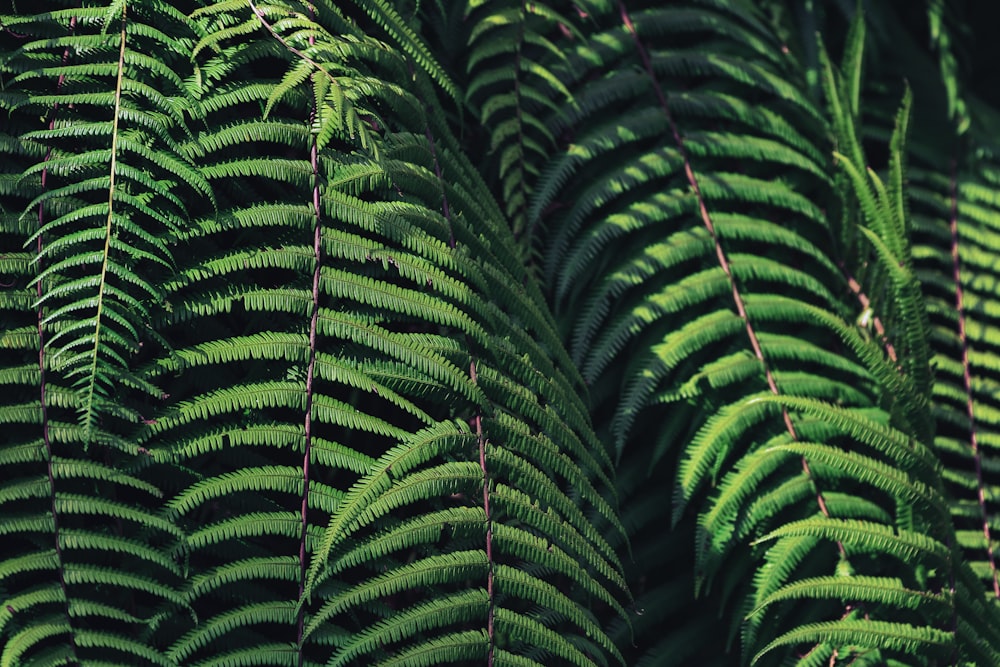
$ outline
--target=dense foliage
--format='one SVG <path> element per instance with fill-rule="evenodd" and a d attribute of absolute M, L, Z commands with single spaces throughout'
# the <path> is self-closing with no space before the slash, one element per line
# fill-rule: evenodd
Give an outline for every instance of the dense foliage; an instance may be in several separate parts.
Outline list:
<path fill-rule="evenodd" d="M 989 3 L 895 2 L 697 0 L 348 2 L 116 0 L 110 3 L 11 0 L 0 20 L 0 667 L 40 665 L 991 665 L 1000 664 L 1000 593 L 995 552 L 1000 488 L 1000 194 L 999 98 L 978 64 L 991 55 Z"/>

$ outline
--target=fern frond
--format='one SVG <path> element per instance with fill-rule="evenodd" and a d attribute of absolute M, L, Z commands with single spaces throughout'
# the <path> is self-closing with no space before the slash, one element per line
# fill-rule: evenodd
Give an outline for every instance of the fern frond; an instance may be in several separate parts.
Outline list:
<path fill-rule="evenodd" d="M 58 236 L 65 240 L 41 247 L 47 266 L 37 274 L 42 287 L 37 306 L 51 312 L 45 324 L 55 333 L 47 339 L 55 358 L 62 357 L 64 372 L 77 383 L 82 397 L 80 417 L 85 429 L 85 442 L 93 438 L 99 415 L 108 412 L 113 395 L 110 374 L 128 371 L 128 358 L 146 336 L 141 322 L 148 318 L 143 302 L 157 299 L 159 291 L 136 274 L 134 268 L 149 262 L 170 266 L 170 255 L 156 237 L 163 231 L 178 227 L 185 207 L 170 191 L 170 182 L 206 197 L 212 194 L 174 137 L 187 131 L 175 100 L 184 97 L 182 82 L 173 69 L 146 54 L 164 48 L 182 50 L 183 30 L 174 39 L 157 30 L 143 30 L 144 13 L 129 17 L 124 6 L 112 7 L 116 28 L 101 35 L 87 34 L 101 10 L 95 9 L 71 17 L 78 29 L 61 43 L 28 41 L 6 66 L 21 67 L 48 48 L 54 57 L 60 47 L 88 49 L 104 58 L 87 66 L 72 65 L 64 56 L 60 64 L 40 70 L 27 70 L 11 80 L 22 82 L 25 103 L 37 108 L 74 109 L 49 123 L 48 129 L 27 134 L 31 140 L 49 147 L 44 160 L 24 170 L 24 179 L 42 173 L 44 189 L 30 206 L 44 213 L 37 237 Z M 34 75 L 60 78 L 59 94 L 41 100 L 30 94 Z M 106 81 L 109 98 L 76 97 L 74 80 Z M 65 188 L 44 178 L 69 179 L 71 171 L 95 175 L 86 188 Z M 111 121 L 93 122 L 94 112 L 111 102 Z M 149 83 L 140 80 L 140 68 L 152 74 Z M 59 213 L 69 207 L 82 211 L 68 217 Z M 162 203 L 155 214 L 148 202 L 157 199 Z"/>
<path fill-rule="evenodd" d="M 900 580 L 886 577 L 874 577 L 854 576 L 846 578 L 834 576 L 804 579 L 788 585 L 768 596 L 751 614 L 761 613 L 770 605 L 781 600 L 821 597 L 827 597 L 844 601 L 863 602 L 921 611 L 923 613 L 942 620 L 949 618 L 951 611 L 951 603 L 946 596 L 926 593 L 905 588 Z"/>
<path fill-rule="evenodd" d="M 953 649 L 953 635 L 949 632 L 923 627 L 917 627 L 902 623 L 895 623 L 872 620 L 847 620 L 811 624 L 785 634 L 773 641 L 755 656 L 751 664 L 758 662 L 763 655 L 780 646 L 792 644 L 813 644 L 820 641 L 828 641 L 834 644 L 847 645 L 860 644 L 855 651 L 870 651 L 874 649 L 884 649 L 902 654 L 945 659 Z"/>
<path fill-rule="evenodd" d="M 526 232 L 525 212 L 532 194 L 532 181 L 539 172 L 539 164 L 552 153 L 555 137 L 540 115 L 559 111 L 559 104 L 571 102 L 572 96 L 562 81 L 559 68 L 567 60 L 558 42 L 579 36 L 575 20 L 555 7 L 539 3 L 472 3 L 466 9 L 468 52 L 466 63 L 469 82 L 465 92 L 466 99 L 478 113 L 479 121 L 489 133 L 490 170 L 497 183 L 508 218 L 516 237 Z"/>

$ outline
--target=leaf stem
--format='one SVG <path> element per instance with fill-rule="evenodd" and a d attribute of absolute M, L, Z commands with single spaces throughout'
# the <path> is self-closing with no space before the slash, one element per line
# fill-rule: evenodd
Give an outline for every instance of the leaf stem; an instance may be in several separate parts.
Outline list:
<path fill-rule="evenodd" d="M 489 474 L 486 462 L 486 440 L 483 436 L 481 411 L 477 411 L 471 422 L 472 426 L 476 434 L 479 451 L 479 460 L 483 478 L 483 504 L 486 526 L 485 547 L 487 562 L 487 597 L 488 601 L 487 622 L 488 649 L 487 658 L 487 667 L 493 667 L 495 647 L 494 610 L 494 563 L 492 547 L 492 517 L 490 507 Z M 430 124 L 425 122 L 425 135 L 433 162 L 435 175 L 441 188 L 441 198 L 442 214 L 449 228 L 449 246 L 452 250 L 457 246 L 452 225 L 452 217 L 441 166 L 438 157 Z M 473 384 L 478 384 L 477 363 L 474 357 L 470 362 L 469 373 Z M 408 63 L 411 76 L 414 74 L 412 63 Z"/>
<path fill-rule="evenodd" d="M 429 150 L 433 161 L 435 175 L 441 188 L 441 197 L 442 213 L 448 226 L 449 234 L 449 247 L 453 250 L 456 246 L 456 241 L 453 230 L 451 213 L 444 182 L 442 169 L 438 157 L 434 140 L 429 123 L 425 122 L 424 127 Z M 411 63 L 408 63 L 411 75 L 415 74 Z"/>
<path fill-rule="evenodd" d="M 94 420 L 94 398 L 98 369 L 98 360 L 101 344 L 102 314 L 107 288 L 107 275 L 114 218 L 114 198 L 116 186 L 117 156 L 121 110 L 122 89 L 124 74 L 124 63 L 126 47 L 126 21 L 127 5 L 123 3 L 122 8 L 119 57 L 117 66 L 116 83 L 112 124 L 112 137 L 108 197 L 108 212 L 105 225 L 103 256 L 97 291 L 97 309 L 95 319 L 94 343 L 87 396 L 87 404 L 83 414 L 84 420 L 85 446 L 89 444 L 92 437 L 92 427 Z"/>
<path fill-rule="evenodd" d="M 485 548 L 487 560 L 487 595 L 488 599 L 487 630 L 489 644 L 487 662 L 487 667 L 493 667 L 495 643 L 494 614 L 495 601 L 494 596 L 494 562 L 492 548 L 492 517 L 490 507 L 490 478 L 486 460 L 486 449 L 487 441 L 483 434 L 481 413 L 477 412 L 471 421 L 478 441 L 480 465 L 483 476 L 483 505 L 486 522 Z M 473 384 L 477 384 L 477 365 L 474 358 L 470 363 L 470 376 Z"/>
<path fill-rule="evenodd" d="M 872 324 L 879 339 L 884 346 L 887 356 L 894 364 L 897 363 L 897 355 L 894 347 L 889 340 L 883 323 L 880 317 L 876 315 L 872 315 Z M 848 287 L 855 296 L 864 311 L 871 309 L 870 300 L 855 277 L 848 272 L 841 262 L 841 268 L 848 283 Z"/>
<path fill-rule="evenodd" d="M 272 25 L 266 19 L 263 11 L 256 6 L 252 0 L 248 0 L 248 4 L 260 23 L 270 34 L 275 39 L 290 52 L 312 66 L 327 77 L 334 86 L 339 86 L 336 79 L 332 73 L 321 65 L 317 61 L 293 46 L 286 40 L 279 35 Z M 315 40 L 311 35 L 309 38 L 310 47 L 314 44 Z"/>
<path fill-rule="evenodd" d="M 974 462 L 977 488 L 977 499 L 980 511 L 982 526 L 994 596 L 1000 599 L 1000 585 L 992 543 L 988 509 L 986 504 L 981 457 L 979 450 L 974 405 L 974 396 L 969 356 L 969 346 L 966 328 L 959 247 L 957 177 L 957 161 L 953 158 L 950 164 L 950 201 L 949 224 L 951 236 L 951 252 L 956 309 L 963 375 L 963 385 L 966 396 L 966 410 L 969 432 L 969 442 Z"/>
<path fill-rule="evenodd" d="M 635 46 L 667 121 L 677 148 L 682 158 L 685 176 L 697 200 L 701 219 L 712 239 L 718 263 L 729 280 L 733 300 L 739 317 L 744 321 L 748 337 L 754 354 L 763 368 L 767 384 L 773 395 L 781 395 L 776 381 L 761 347 L 758 337 L 746 310 L 745 303 L 732 271 L 731 264 L 723 248 L 708 210 L 683 139 L 671 111 L 666 95 L 657 78 L 648 52 L 640 38 L 623 0 L 619 0 L 618 4 L 622 22 L 634 41 Z M 801 465 L 803 472 L 813 485 L 817 504 L 823 516 L 829 518 L 830 514 L 822 492 L 817 486 L 806 457 L 801 457 Z M 798 435 L 787 408 L 782 407 L 782 416 L 785 427 L 792 439 L 798 441 Z M 838 540 L 836 544 L 842 561 L 848 557 L 842 542 Z"/>
<path fill-rule="evenodd" d="M 303 483 L 300 514 L 301 518 L 301 529 L 299 547 L 300 573 L 297 619 L 297 628 L 298 666 L 302 667 L 304 660 L 302 643 L 303 641 L 305 610 L 303 599 L 307 574 L 307 561 L 306 556 L 308 517 L 308 498 L 310 486 L 311 429 L 312 425 L 311 414 L 314 392 L 314 376 L 317 345 L 317 334 L 322 256 L 322 232 L 320 198 L 320 184 L 317 137 L 315 133 L 311 134 L 310 157 L 313 183 L 312 192 L 312 203 L 314 219 L 313 240 L 314 266 L 312 285 L 312 308 L 309 333 L 309 355 L 306 379 L 306 395 L 304 421 L 304 452 L 302 465 Z M 314 100 L 310 116 L 310 128 L 318 111 Z"/>

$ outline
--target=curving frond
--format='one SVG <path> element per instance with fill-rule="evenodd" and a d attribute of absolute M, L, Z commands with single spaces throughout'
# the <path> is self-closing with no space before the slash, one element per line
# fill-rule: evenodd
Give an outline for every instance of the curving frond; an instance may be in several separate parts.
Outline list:
<path fill-rule="evenodd" d="M 779 664 L 795 652 L 811 661 L 912 658 L 922 653 L 923 636 L 969 657 L 990 654 L 977 640 L 952 636 L 949 615 L 911 616 L 882 591 L 860 613 L 850 596 L 815 592 L 808 603 L 789 602 L 819 576 L 909 572 L 906 585 L 927 595 L 968 572 L 953 562 L 955 540 L 933 441 L 929 332 L 921 289 L 913 267 L 905 158 L 909 97 L 898 114 L 886 178 L 867 168 L 857 119 L 865 34 L 860 20 L 851 28 L 839 75 L 821 48 L 814 52 L 815 86 L 764 17 L 738 3 L 660 7 L 616 3 L 594 16 L 593 32 L 571 52 L 563 77 L 575 103 L 550 115 L 549 126 L 565 150 L 553 152 L 539 180 L 528 220 L 544 229 L 538 246 L 557 313 L 562 314 L 573 354 L 589 383 L 599 427 L 616 445 L 627 480 L 650 479 L 649 500 L 627 486 L 645 523 L 664 519 L 662 477 L 677 472 L 673 520 L 678 538 L 694 533 L 693 587 L 732 609 L 730 639 L 742 638 L 744 659 Z M 905 538 L 928 532 L 936 537 L 934 562 L 910 561 Z M 678 653 L 675 664 L 651 636 L 642 661 L 685 665 L 691 655 Z M 655 561 L 634 575 L 637 589 L 647 588 L 654 576 L 669 581 Z M 675 592 L 645 598 L 663 624 Z M 826 116 L 810 97 L 823 90 L 830 114 Z M 883 629 L 912 627 L 890 641 Z M 631 523 L 632 534 L 648 540 L 641 523 Z M 783 600 L 747 618 L 765 600 Z M 701 515 L 690 529 L 692 505 Z M 657 557 L 675 547 L 663 541 Z M 833 530 L 844 519 L 850 530 Z"/>
<path fill-rule="evenodd" d="M 0 18 L 0 522 L 0 662 L 4 665 L 578 665 L 987 665 L 1000 663 L 997 557 L 996 266 L 998 219 L 995 93 L 974 61 L 993 56 L 981 40 L 997 17 L 986 3 L 866 3 L 864 16 L 849 3 L 724 0 L 545 2 L 428 2 L 257 0 L 114 0 L 103 3 L 8 4 Z"/>
<path fill-rule="evenodd" d="M 187 99 L 185 84 L 160 53 L 184 53 L 191 37 L 173 9 L 162 14 L 174 37 L 149 24 L 157 6 L 138 6 L 130 15 L 126 2 L 109 8 L 53 11 L 42 24 L 25 16 L 5 19 L 5 26 L 18 32 L 23 25 L 33 36 L 5 61 L 11 80 L 3 102 L 10 111 L 40 116 L 44 124 L 20 137 L 38 146 L 45 157 L 22 171 L 22 180 L 41 179 L 42 187 L 25 209 L 23 217 L 38 219 L 38 228 L 25 242 L 37 246 L 34 262 L 39 289 L 36 306 L 43 314 L 47 364 L 72 382 L 80 397 L 78 410 L 85 444 L 96 439 L 101 420 L 122 416 L 113 404 L 123 402 L 116 387 L 122 385 L 155 396 L 158 390 L 130 372 L 131 358 L 140 353 L 140 345 L 155 340 L 149 334 L 150 311 L 163 297 L 155 283 L 172 265 L 172 255 L 162 238 L 182 225 L 189 206 L 183 201 L 212 196 L 205 179 L 193 165 L 193 154 L 186 144 L 187 127 L 182 111 Z M 81 63 L 75 54 L 86 51 L 88 59 Z"/>
<path fill-rule="evenodd" d="M 132 436 L 144 417 L 145 405 L 162 393 L 136 370 L 162 343 L 151 327 L 152 314 L 163 301 L 159 283 L 174 264 L 165 236 L 182 225 L 190 206 L 212 201 L 207 182 L 194 165 L 184 108 L 190 103 L 185 83 L 174 68 L 193 38 L 181 14 L 163 3 L 116 3 L 110 7 L 49 7 L 47 13 L 4 15 L 0 22 L 15 39 L 4 47 L 2 106 L 18 139 L 4 144 L 3 243 L 21 246 L 6 259 L 17 277 L 5 292 L 3 437 L 0 458 L 4 471 L 5 546 L 0 557 L 4 570 L 3 661 L 7 664 L 108 661 L 135 664 L 169 664 L 158 646 L 147 642 L 146 627 L 156 622 L 165 605 L 180 606 L 181 567 L 167 552 L 184 534 L 157 514 L 164 494 L 160 480 L 140 468 Z"/>
<path fill-rule="evenodd" d="M 219 202 L 172 235 L 178 269 L 163 285 L 165 303 L 154 323 L 172 348 L 144 368 L 145 377 L 170 387 L 154 419 L 145 424 L 139 441 L 153 463 L 177 471 L 163 513 L 185 532 L 171 553 L 187 567 L 181 614 L 156 624 L 152 634 L 178 664 L 213 664 L 233 646 L 253 647 L 292 663 L 364 664 L 412 658 L 438 663 L 500 652 L 521 657 L 541 647 L 576 664 L 591 664 L 580 649 L 568 650 L 565 635 L 593 642 L 598 655 L 617 653 L 588 604 L 591 595 L 620 610 L 624 586 L 619 556 L 590 521 L 592 511 L 618 522 L 610 492 L 610 460 L 593 434 L 578 395 L 580 383 L 535 287 L 529 287 L 502 216 L 448 129 L 434 83 L 451 86 L 393 7 L 379 7 L 371 17 L 386 32 L 377 38 L 356 27 L 370 8 L 222 3 L 192 13 L 195 31 L 205 36 L 194 49 L 203 75 L 199 95 L 204 118 L 194 140 L 204 152 L 199 165 Z M 249 22 L 266 46 L 241 42 L 249 26 L 214 34 L 213 25 L 244 26 Z M 238 95 L 233 93 L 256 71 L 268 73 Z M 572 593 L 546 580 L 555 572 L 572 585 Z"/>

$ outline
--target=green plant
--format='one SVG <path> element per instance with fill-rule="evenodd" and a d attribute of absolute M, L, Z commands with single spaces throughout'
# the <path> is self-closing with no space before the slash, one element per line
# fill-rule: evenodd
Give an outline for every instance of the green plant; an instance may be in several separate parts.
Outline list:
<path fill-rule="evenodd" d="M 1000 608 L 994 552 L 995 368 L 997 181 L 990 130 L 995 118 L 955 41 L 971 24 L 953 8 L 929 1 L 925 17 L 933 49 L 915 46 L 903 3 L 874 3 L 866 15 L 835 2 L 390 2 L 123 1 L 9 6 L 0 35 L 0 310 L 0 466 L 0 664 L 311 665 L 996 664 L 1000 659 Z"/>

